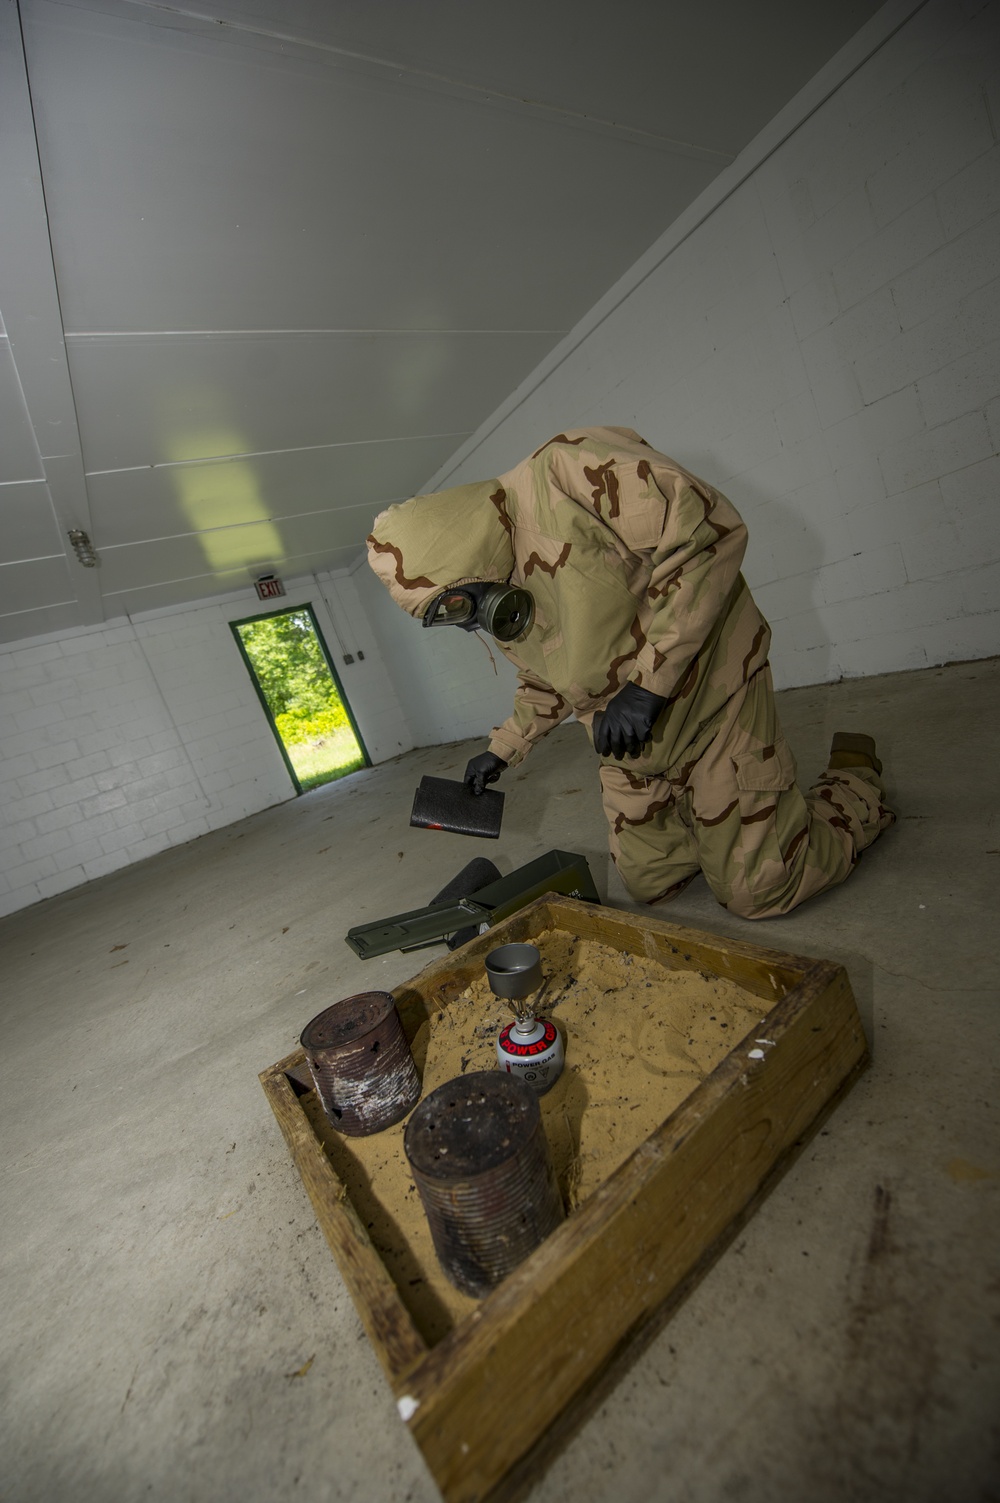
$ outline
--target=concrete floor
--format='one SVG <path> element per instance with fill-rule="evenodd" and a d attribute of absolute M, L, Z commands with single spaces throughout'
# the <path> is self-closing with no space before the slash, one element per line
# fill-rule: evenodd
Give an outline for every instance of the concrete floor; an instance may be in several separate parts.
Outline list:
<path fill-rule="evenodd" d="M 408 828 L 411 793 L 422 773 L 458 775 L 479 742 L 420 750 L 3 920 L 4 1308 L 1 1496 L 17 1503 L 120 1503 L 141 1498 L 252 1503 L 282 1498 L 432 1503 L 438 1494 L 402 1424 L 257 1081 L 257 1071 L 293 1049 L 303 1024 L 326 1003 L 356 990 L 395 985 L 443 950 L 360 962 L 342 941 L 348 926 L 426 902 L 480 847 L 459 837 Z M 1000 660 L 785 693 L 781 711 L 805 781 L 821 768 L 833 729 L 862 728 L 877 735 L 900 823 L 868 853 L 848 883 L 786 918 L 755 925 L 728 917 L 699 878 L 662 917 L 846 964 L 873 1047 L 875 1062 L 720 1260 L 535 1487 L 532 1503 L 704 1503 L 897 1499 L 960 1502 L 1000 1498 L 997 1069 Z M 593 757 L 578 726 L 554 732 L 523 770 L 508 776 L 504 836 L 485 851 L 506 871 L 553 847 L 583 852 L 610 904 L 631 907 L 607 860 Z"/>

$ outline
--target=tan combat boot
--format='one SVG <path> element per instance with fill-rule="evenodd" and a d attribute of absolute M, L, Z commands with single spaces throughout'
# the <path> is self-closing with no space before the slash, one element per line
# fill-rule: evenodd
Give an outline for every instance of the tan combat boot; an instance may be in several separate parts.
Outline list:
<path fill-rule="evenodd" d="M 873 738 L 864 734 L 840 732 L 833 735 L 828 765 L 832 769 L 843 769 L 861 766 L 868 767 L 881 777 L 882 764 L 876 754 L 876 746 Z"/>

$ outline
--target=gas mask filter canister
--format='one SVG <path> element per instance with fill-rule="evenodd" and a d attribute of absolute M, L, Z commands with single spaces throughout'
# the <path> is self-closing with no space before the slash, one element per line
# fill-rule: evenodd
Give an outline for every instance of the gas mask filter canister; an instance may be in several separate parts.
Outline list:
<path fill-rule="evenodd" d="M 534 615 L 533 598 L 527 590 L 505 583 L 473 581 L 441 592 L 429 605 L 423 617 L 423 626 L 456 625 L 466 630 L 484 629 L 501 642 L 511 641 L 523 635 L 531 626 Z"/>

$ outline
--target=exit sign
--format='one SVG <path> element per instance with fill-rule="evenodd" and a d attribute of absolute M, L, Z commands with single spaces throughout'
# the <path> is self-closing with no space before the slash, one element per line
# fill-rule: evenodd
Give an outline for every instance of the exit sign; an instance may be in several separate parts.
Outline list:
<path fill-rule="evenodd" d="M 262 600 L 284 596 L 286 592 L 282 581 L 274 575 L 256 580 L 255 585 L 258 596 Z"/>

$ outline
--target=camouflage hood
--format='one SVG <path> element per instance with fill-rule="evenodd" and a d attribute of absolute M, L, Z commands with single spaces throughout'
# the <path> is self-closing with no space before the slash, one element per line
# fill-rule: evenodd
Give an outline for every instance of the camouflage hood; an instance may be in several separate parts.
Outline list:
<path fill-rule="evenodd" d="M 497 480 L 463 485 L 425 496 L 418 496 L 383 511 L 376 519 L 367 541 L 370 565 L 388 589 L 394 601 L 415 618 L 421 619 L 432 598 L 450 585 L 471 580 L 506 581 L 512 573 L 515 561 L 509 526 L 501 509 L 505 495 Z"/>

